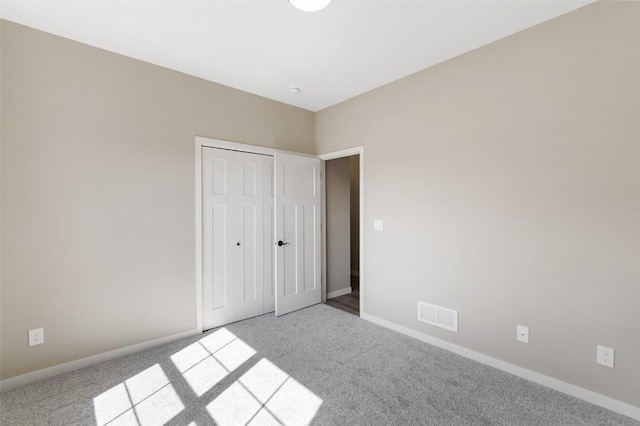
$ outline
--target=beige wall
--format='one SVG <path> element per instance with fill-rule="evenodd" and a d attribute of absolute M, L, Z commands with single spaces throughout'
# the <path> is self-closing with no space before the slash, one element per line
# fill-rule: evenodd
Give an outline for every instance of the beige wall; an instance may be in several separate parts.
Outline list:
<path fill-rule="evenodd" d="M 192 329 L 196 326 L 195 295 L 195 135 L 308 153 L 314 153 L 314 117 L 313 113 L 10 23 L 2 20 L 1 38 L 2 144 L 1 176 L 2 224 L 1 378 L 5 378 Z M 27 329 L 45 328 L 45 345 L 27 347 Z"/>
<path fill-rule="evenodd" d="M 640 407 L 640 148 L 640 4 L 636 2 L 599 2 L 316 113 L 316 146 L 319 154 L 359 145 L 365 146 L 365 312 L 384 319 Z M 460 329 L 457 334 L 416 321 L 416 302 L 420 300 L 459 310 Z M 597 343 L 617 349 L 615 369 L 595 365 Z M 516 343 L 516 323 L 530 327 L 530 344 Z M 373 232 L 373 218 L 385 220 L 384 232 Z"/>
<path fill-rule="evenodd" d="M 360 215 L 359 211 L 360 179 L 360 170 L 359 165 L 360 159 L 359 155 L 349 156 L 350 180 L 350 240 L 351 272 L 359 272 L 359 243 Z"/>
<path fill-rule="evenodd" d="M 345 289 L 351 287 L 350 272 L 350 165 L 348 156 L 327 161 L 325 165 L 326 191 L 326 237 L 327 293 Z"/>
<path fill-rule="evenodd" d="M 315 114 L 316 154 L 364 144 L 366 152 L 366 312 L 417 330 L 638 406 L 640 402 L 640 171 L 640 49 L 639 4 L 634 2 L 599 2 Z M 1 216 L 1 378 L 5 378 L 194 328 L 195 324 L 194 135 L 205 136 L 308 153 L 314 153 L 314 114 L 7 22 L 1 21 Z M 460 331 L 456 335 L 415 321 L 417 299 L 460 310 Z M 612 370 L 594 364 L 596 343 L 616 348 L 616 368 Z M 46 344 L 28 349 L 26 330 L 44 325 Z M 530 345 L 515 342 L 515 324 L 531 327 Z M 385 232 L 372 232 L 373 218 L 385 219 Z"/>

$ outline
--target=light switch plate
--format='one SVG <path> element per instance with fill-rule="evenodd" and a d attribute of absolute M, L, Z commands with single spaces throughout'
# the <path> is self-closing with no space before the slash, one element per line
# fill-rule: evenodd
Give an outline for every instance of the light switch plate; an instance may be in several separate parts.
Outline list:
<path fill-rule="evenodd" d="M 383 231 L 384 226 L 383 224 L 383 220 L 376 219 L 375 221 L 374 219 L 374 231 Z"/>
<path fill-rule="evenodd" d="M 517 325 L 517 340 L 524 343 L 529 343 L 529 328 L 525 326 L 519 325 Z"/>

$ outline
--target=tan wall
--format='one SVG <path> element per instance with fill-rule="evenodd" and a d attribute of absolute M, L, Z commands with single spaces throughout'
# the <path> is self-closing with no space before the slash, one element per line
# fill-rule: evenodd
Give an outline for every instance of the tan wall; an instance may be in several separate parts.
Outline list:
<path fill-rule="evenodd" d="M 348 157 L 326 161 L 325 165 L 326 189 L 326 248 L 327 257 L 326 261 L 327 269 L 327 293 L 351 287 L 350 272 L 350 166 Z"/>
<path fill-rule="evenodd" d="M 314 117 L 313 113 L 7 22 L 1 21 L 2 161 L 1 165 L 2 225 L 1 378 L 5 378 L 195 328 L 195 135 L 308 153 L 314 152 Z M 45 328 L 45 344 L 31 348 L 27 347 L 27 329 Z"/>
<path fill-rule="evenodd" d="M 349 156 L 350 168 L 350 240 L 351 244 L 350 251 L 351 260 L 350 260 L 352 272 L 359 272 L 359 242 L 360 212 L 359 214 L 360 172 L 359 163 L 360 159 L 359 155 Z"/>
<path fill-rule="evenodd" d="M 322 111 L 316 114 L 316 146 L 319 154 L 359 145 L 365 146 L 365 312 L 370 314 L 640 407 L 640 165 L 640 2 L 598 2 Z M 416 321 L 416 302 L 420 300 L 459 310 L 460 329 L 457 334 Z M 595 365 L 597 343 L 617 349 L 615 369 Z M 530 344 L 516 343 L 516 323 L 530 327 Z M 373 218 L 384 219 L 384 232 L 373 232 Z"/>

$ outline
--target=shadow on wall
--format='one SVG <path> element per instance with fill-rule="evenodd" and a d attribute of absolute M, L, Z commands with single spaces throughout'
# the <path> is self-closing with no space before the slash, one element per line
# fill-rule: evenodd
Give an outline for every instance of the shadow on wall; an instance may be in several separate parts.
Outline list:
<path fill-rule="evenodd" d="M 213 421 L 219 425 L 277 424 L 288 425 L 309 425 L 324 401 L 267 359 L 263 357 L 237 379 L 229 380 L 229 375 L 258 354 L 254 349 L 224 327 L 209 334 L 172 355 L 166 362 L 157 363 L 93 398 L 96 425 L 123 424 L 141 425 L 173 423 L 195 425 L 197 420 Z"/>

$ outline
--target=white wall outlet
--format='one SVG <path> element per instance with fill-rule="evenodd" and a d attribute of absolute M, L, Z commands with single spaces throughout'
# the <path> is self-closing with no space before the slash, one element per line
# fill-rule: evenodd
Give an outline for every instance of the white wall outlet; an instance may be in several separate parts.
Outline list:
<path fill-rule="evenodd" d="M 40 344 L 44 343 L 44 333 L 43 328 L 40 328 L 36 329 L 28 330 L 29 346 L 41 345 Z"/>
<path fill-rule="evenodd" d="M 610 368 L 614 368 L 614 357 L 615 351 L 614 349 L 598 345 L 597 348 L 597 356 L 596 363 Z"/>
<path fill-rule="evenodd" d="M 374 231 L 383 231 L 384 226 L 383 225 L 383 220 L 376 219 L 375 221 L 374 219 Z"/>
<path fill-rule="evenodd" d="M 517 325 L 517 341 L 519 341 L 525 343 L 529 343 L 529 328 L 525 326 L 519 325 Z"/>

